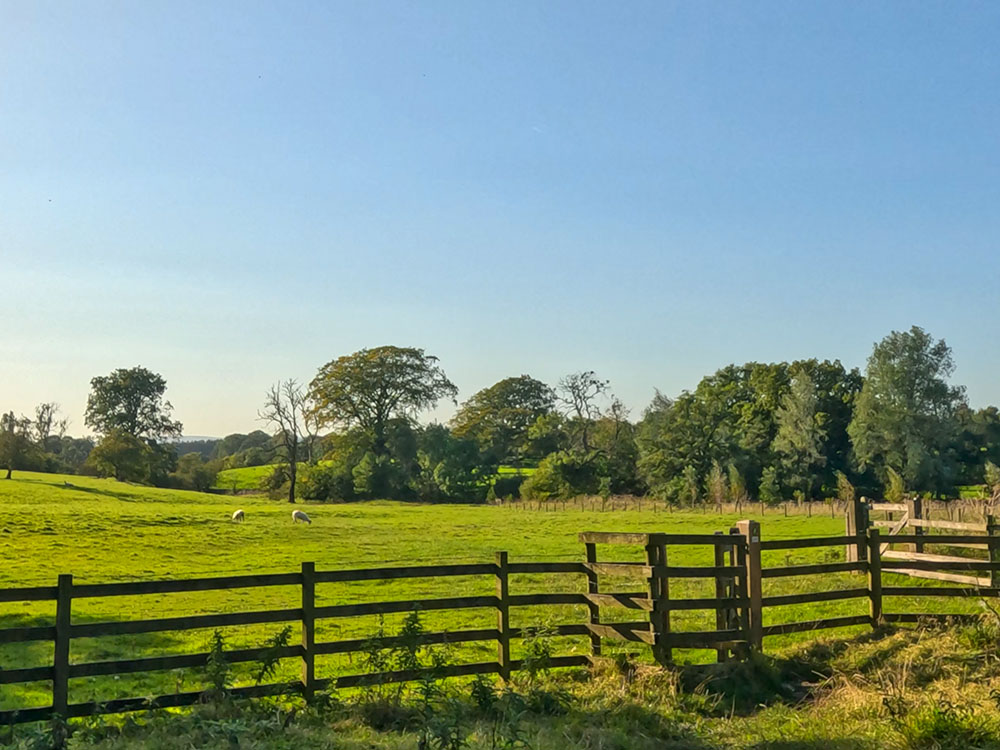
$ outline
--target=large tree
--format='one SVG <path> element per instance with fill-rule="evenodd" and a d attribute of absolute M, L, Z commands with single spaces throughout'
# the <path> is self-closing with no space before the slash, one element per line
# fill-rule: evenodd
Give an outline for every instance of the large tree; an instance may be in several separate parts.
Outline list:
<path fill-rule="evenodd" d="M 11 479 L 13 470 L 23 468 L 23 464 L 32 448 L 30 435 L 31 421 L 27 417 L 16 417 L 13 411 L 0 415 L 0 468 L 6 469 L 5 479 Z"/>
<path fill-rule="evenodd" d="M 802 491 L 805 498 L 811 499 L 819 469 L 826 463 L 823 446 L 827 436 L 824 414 L 818 410 L 818 399 L 815 385 L 810 377 L 803 372 L 793 378 L 789 389 L 782 398 L 777 414 L 777 431 L 772 446 L 779 457 L 788 482 L 794 489 Z"/>
<path fill-rule="evenodd" d="M 500 462 L 515 460 L 525 455 L 529 446 L 529 429 L 539 418 L 552 412 L 555 405 L 555 394 L 549 386 L 527 375 L 504 379 L 487 388 L 481 390 L 461 405 L 452 421 L 453 432 L 456 436 L 474 440 L 481 450 L 488 451 Z"/>
<path fill-rule="evenodd" d="M 160 442 L 171 437 L 179 437 L 182 433 L 182 424 L 171 419 L 171 404 L 163 399 L 166 388 L 166 382 L 163 377 L 140 366 L 127 369 L 118 369 L 106 376 L 99 376 L 92 379 L 85 415 L 85 424 L 103 436 L 116 432 L 151 443 Z"/>
<path fill-rule="evenodd" d="M 864 385 L 856 401 L 854 416 L 849 428 L 856 460 L 861 470 L 872 466 L 883 479 L 891 468 L 900 473 L 907 487 L 917 490 L 946 491 L 955 479 L 954 445 L 958 428 L 957 411 L 965 404 L 964 388 L 948 384 L 948 379 L 955 369 L 951 351 L 944 340 L 937 341 L 920 327 L 914 326 L 907 332 L 892 332 L 875 346 L 867 364 Z"/>
<path fill-rule="evenodd" d="M 359 427 L 370 435 L 376 460 L 387 456 L 387 430 L 392 419 L 412 420 L 419 412 L 432 408 L 441 398 L 454 398 L 458 390 L 437 364 L 437 358 L 426 354 L 422 349 L 384 346 L 372 349 L 363 349 L 350 355 L 343 356 L 322 366 L 310 385 L 308 395 L 312 406 L 311 413 L 318 425 L 344 428 Z"/>

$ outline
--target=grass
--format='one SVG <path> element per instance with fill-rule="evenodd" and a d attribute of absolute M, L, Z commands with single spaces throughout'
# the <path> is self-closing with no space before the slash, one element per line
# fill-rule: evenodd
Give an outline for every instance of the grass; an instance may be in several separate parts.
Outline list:
<path fill-rule="evenodd" d="M 13 481 L 0 481 L 0 587 L 53 585 L 57 573 L 72 573 L 80 583 L 298 570 L 301 561 L 314 561 L 319 569 L 431 563 L 492 561 L 495 550 L 509 550 L 511 561 L 583 559 L 577 535 L 582 530 L 710 532 L 728 529 L 737 517 L 687 512 L 665 513 L 648 510 L 531 512 L 491 506 L 426 505 L 386 502 L 307 506 L 313 525 L 292 524 L 289 504 L 257 495 L 234 497 L 144 487 L 83 477 L 16 472 Z M 75 600 L 73 622 L 93 622 L 299 606 L 297 587 Z M 319 605 L 396 599 L 492 594 L 494 581 L 490 576 L 321 585 L 317 592 Z M 206 651 L 211 632 L 191 631 L 74 640 L 73 662 Z M 179 671 L 72 680 L 70 701 L 102 700 L 129 695 L 148 695 L 195 689 L 201 682 L 199 672 Z M 835 535 L 842 532 L 842 521 L 824 516 L 764 517 L 763 539 Z M 866 599 L 768 609 L 765 622 L 794 621 L 868 612 Z M 810 590 L 864 586 L 863 578 L 847 574 L 819 577 L 766 579 L 764 595 Z M 425 613 L 428 630 L 495 627 L 495 614 L 491 609 Z M 0 627 L 51 624 L 54 606 L 49 602 L 0 604 Z M 514 608 L 512 626 L 583 621 L 586 610 L 577 606 Z M 51 643 L 0 645 L 0 668 L 18 668 L 50 664 Z M 321 621 L 317 640 L 369 637 L 379 625 L 373 617 Z M 584 590 L 582 576 L 514 576 L 511 592 Z M 48 683 L 2 687 L 0 709 L 48 704 L 50 697 Z M 765 552 L 764 566 L 842 559 L 843 549 L 808 549 L 789 553 Z M 224 633 L 231 648 L 260 646 L 281 628 L 275 625 L 229 629 Z M 886 611 L 907 611 L 977 606 L 975 601 L 887 600 Z M 316 661 L 319 677 L 364 671 L 354 656 L 327 656 Z M 494 643 L 454 646 L 454 660 L 495 660 Z M 712 596 L 710 581 L 671 580 L 673 597 Z M 671 564 L 710 565 L 707 548 L 671 548 Z M 672 618 L 675 629 L 711 628 L 708 613 L 682 612 Z M 590 647 L 586 638 L 557 638 L 558 653 L 582 653 Z M 803 634 L 767 639 L 766 648 L 779 650 L 816 636 Z M 642 550 L 601 548 L 601 559 L 639 559 Z M 712 655 L 704 651 L 678 651 L 681 661 L 702 662 Z M 298 665 L 287 660 L 277 678 L 295 678 Z M 246 524 L 233 524 L 229 518 L 237 506 L 246 510 Z M 632 651 L 645 658 L 645 649 L 609 646 L 610 653 Z M 636 582 L 614 581 L 620 590 L 637 589 Z M 622 620 L 638 619 L 634 611 L 613 612 Z M 393 632 L 401 617 L 386 617 L 386 629 Z M 248 680 L 249 666 L 236 675 L 241 684 Z M 515 642 L 515 659 L 523 653 L 524 643 Z M 929 584 L 901 579 L 902 584 Z"/>
<path fill-rule="evenodd" d="M 780 657 L 759 657 L 745 663 L 670 670 L 647 666 L 624 668 L 621 662 L 604 659 L 589 672 L 581 669 L 519 677 L 505 688 L 492 681 L 450 681 L 445 685 L 417 686 L 401 696 L 373 689 L 304 706 L 298 699 L 235 704 L 224 701 L 208 703 L 185 715 L 161 713 L 84 722 L 69 747 L 99 750 L 166 750 L 253 748 L 276 750 L 413 750 L 417 748 L 560 750 L 575 748 L 594 750 L 981 750 L 1000 749 L 1000 711 L 996 700 L 1000 686 L 1000 630 L 988 621 L 971 627 L 894 630 L 887 629 L 850 638 L 828 636 L 785 649 Z M 42 731 L 25 726 L 7 738 L 13 748 L 35 750 Z"/>

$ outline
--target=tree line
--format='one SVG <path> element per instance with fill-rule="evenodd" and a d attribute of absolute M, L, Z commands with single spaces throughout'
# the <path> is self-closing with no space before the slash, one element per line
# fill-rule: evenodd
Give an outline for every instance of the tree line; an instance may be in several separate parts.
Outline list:
<path fill-rule="evenodd" d="M 322 366 L 309 384 L 282 380 L 268 391 L 257 417 L 268 430 L 190 445 L 192 451 L 176 456 L 181 425 L 171 418 L 163 378 L 140 367 L 93 379 L 85 420 L 99 438 L 78 470 L 135 481 L 205 489 L 219 468 L 275 463 L 277 468 L 266 478 L 268 488 L 294 500 L 346 501 L 380 498 L 470 502 L 513 496 L 546 499 L 588 494 L 653 494 L 679 504 L 741 500 L 778 501 L 864 494 L 893 496 L 909 491 L 953 497 L 959 485 L 982 484 L 1000 492 L 1000 414 L 995 407 L 972 410 L 961 387 L 948 383 L 955 367 L 948 345 L 915 326 L 906 332 L 893 332 L 874 345 L 863 374 L 834 360 L 728 365 L 672 399 L 657 392 L 648 407 L 634 420 L 606 381 L 592 371 L 570 373 L 551 386 L 528 375 L 510 376 L 476 393 L 460 405 L 449 424 L 421 424 L 418 416 L 458 394 L 436 358 L 417 348 L 382 346 L 339 357 Z M 7 413 L 0 423 L 0 464 L 9 468 L 45 454 L 58 464 L 65 431 Z"/>

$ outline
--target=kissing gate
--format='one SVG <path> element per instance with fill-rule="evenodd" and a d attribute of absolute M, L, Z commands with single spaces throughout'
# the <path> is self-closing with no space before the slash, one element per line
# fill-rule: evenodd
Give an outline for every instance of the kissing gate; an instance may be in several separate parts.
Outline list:
<path fill-rule="evenodd" d="M 579 537 L 586 547 L 589 620 L 588 626 L 594 655 L 600 655 L 602 637 L 649 644 L 658 662 L 671 663 L 673 648 L 716 649 L 719 661 L 745 656 L 748 649 L 760 646 L 763 633 L 761 619 L 762 598 L 760 557 L 761 547 L 759 522 L 745 519 L 727 533 L 703 534 L 629 533 L 584 532 Z M 684 631 L 671 628 L 671 612 L 709 609 L 715 613 L 715 630 Z M 712 566 L 679 566 L 670 564 L 668 553 L 670 546 L 711 546 L 714 561 Z M 709 579 L 714 582 L 714 596 L 702 598 L 671 598 L 669 579 Z M 646 554 L 643 563 L 599 562 L 598 545 L 641 546 Z M 601 622 L 601 607 L 647 611 L 649 621 Z M 646 590 L 621 593 L 602 592 L 602 581 L 611 578 L 646 579 Z"/>

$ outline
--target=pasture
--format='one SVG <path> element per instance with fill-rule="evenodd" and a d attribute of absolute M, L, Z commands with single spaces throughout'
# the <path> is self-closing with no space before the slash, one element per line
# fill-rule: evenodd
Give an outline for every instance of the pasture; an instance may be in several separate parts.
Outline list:
<path fill-rule="evenodd" d="M 313 561 L 320 570 L 428 563 L 491 562 L 496 550 L 508 550 L 512 562 L 582 560 L 584 551 L 576 536 L 582 531 L 656 531 L 706 533 L 729 528 L 738 518 L 700 513 L 627 510 L 613 513 L 575 510 L 536 512 L 489 506 L 427 505 L 382 502 L 341 505 L 301 505 L 313 519 L 312 525 L 292 524 L 290 505 L 261 496 L 235 497 L 151 488 L 75 476 L 17 473 L 13 480 L 0 482 L 0 588 L 53 584 L 58 573 L 73 573 L 76 584 L 249 573 L 295 572 L 303 561 Z M 74 622 L 83 623 L 297 606 L 298 588 L 275 588 L 77 600 L 73 604 Z M 492 594 L 491 577 L 324 584 L 317 589 L 317 600 L 324 605 L 399 599 Z M 88 638 L 73 642 L 73 662 L 205 651 L 211 632 L 186 632 Z M 198 688 L 201 674 L 177 670 L 125 676 L 84 678 L 71 682 L 71 700 L 99 700 Z M 826 516 L 764 517 L 764 539 L 838 535 L 843 532 L 843 520 Z M 316 640 L 369 637 L 381 626 L 391 635 L 403 617 L 387 616 L 382 624 L 372 616 L 322 622 Z M 575 606 L 524 607 L 511 614 L 515 628 L 583 621 L 586 609 Z M 830 601 L 789 607 L 772 621 L 777 622 L 866 613 L 867 601 Z M 493 627 L 495 612 L 490 609 L 424 613 L 428 630 Z M 0 628 L 51 623 L 54 607 L 48 602 L 0 604 Z M 0 646 L 0 668 L 24 668 L 51 663 L 50 642 Z M 859 585 L 849 573 L 809 580 L 784 578 L 767 582 L 766 594 L 794 593 L 804 586 L 834 589 Z M 583 578 L 527 574 L 511 584 L 515 592 L 585 590 Z M 3 686 L 0 709 L 48 704 L 49 683 Z M 830 561 L 844 557 L 841 548 L 765 553 L 765 566 Z M 258 647 L 279 630 L 274 624 L 225 630 L 230 648 Z M 318 658 L 317 675 L 363 671 L 345 655 Z M 670 551 L 673 564 L 711 565 L 709 549 L 679 548 Z M 682 580 L 676 584 L 676 596 L 711 596 L 708 581 Z M 484 643 L 459 646 L 456 658 L 495 658 L 495 646 Z M 556 653 L 585 653 L 590 646 L 587 637 L 559 637 Z M 705 624 L 706 612 L 679 613 L 676 627 L 694 629 Z M 816 638 L 816 633 L 769 638 L 765 649 L 779 650 L 795 640 Z M 681 652 L 681 660 L 707 660 L 711 652 Z M 283 667 L 282 676 L 296 677 L 299 664 L 292 658 Z M 230 516 L 237 506 L 246 510 L 246 523 L 234 524 Z M 638 559 L 639 550 L 618 550 L 619 559 Z M 975 602 L 944 602 L 941 607 L 973 607 Z M 926 610 L 933 602 L 924 598 L 919 607 Z M 895 611 L 905 611 L 906 601 L 895 604 Z"/>

